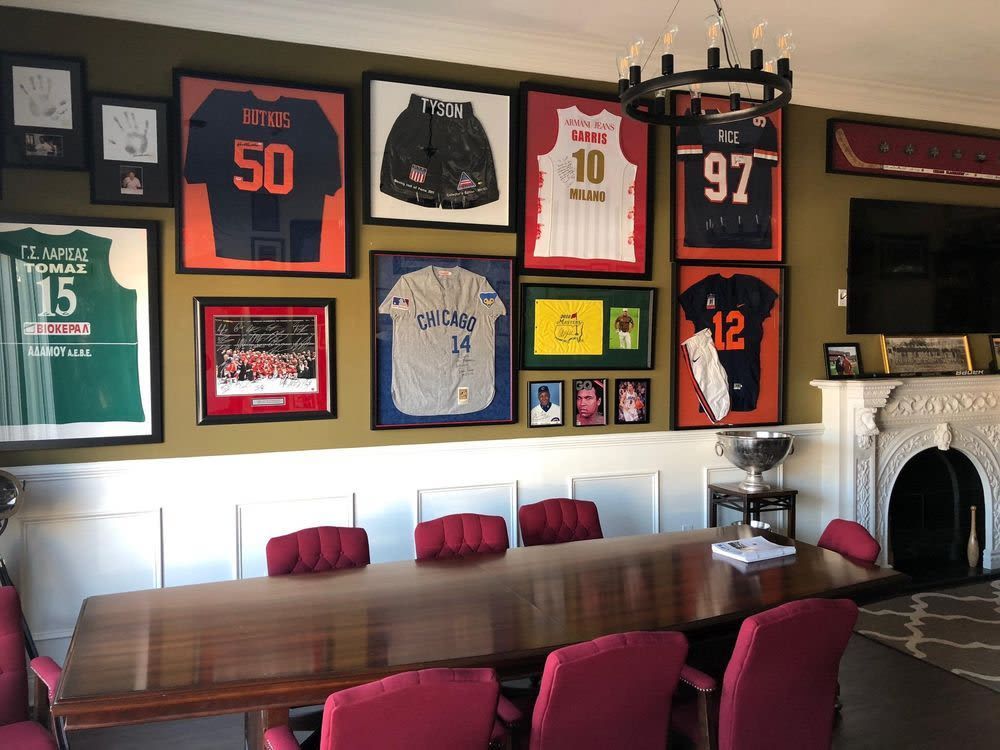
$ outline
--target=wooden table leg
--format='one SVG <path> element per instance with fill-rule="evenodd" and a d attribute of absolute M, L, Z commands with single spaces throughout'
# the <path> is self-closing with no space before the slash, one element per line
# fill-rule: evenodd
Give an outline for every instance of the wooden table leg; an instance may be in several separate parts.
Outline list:
<path fill-rule="evenodd" d="M 710 495 L 710 508 L 709 527 L 715 527 L 718 525 L 717 521 L 718 509 L 716 493 L 712 492 Z"/>
<path fill-rule="evenodd" d="M 743 500 L 743 522 L 745 525 L 749 525 L 751 520 L 751 501 L 747 498 Z"/>
<path fill-rule="evenodd" d="M 264 733 L 270 728 L 288 723 L 290 710 L 286 709 L 267 709 L 245 713 L 245 734 L 247 750 L 265 750 Z"/>
<path fill-rule="evenodd" d="M 792 496 L 789 501 L 788 520 L 788 537 L 795 538 L 795 510 L 796 500 L 795 496 Z"/>

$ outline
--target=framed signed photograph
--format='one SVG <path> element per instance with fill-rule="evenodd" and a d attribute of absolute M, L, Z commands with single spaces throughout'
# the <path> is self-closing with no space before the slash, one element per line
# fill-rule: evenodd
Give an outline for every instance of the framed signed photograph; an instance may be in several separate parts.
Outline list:
<path fill-rule="evenodd" d="M 105 204 L 163 206 L 172 206 L 172 181 L 168 134 L 169 100 L 116 95 L 94 94 L 90 99 L 91 134 L 91 202 Z"/>
<path fill-rule="evenodd" d="M 454 255 L 376 251 L 371 253 L 373 357 L 372 429 L 460 425 L 513 423 L 517 419 L 512 331 L 514 280 L 514 259 L 509 257 Z"/>
<path fill-rule="evenodd" d="M 177 272 L 352 277 L 351 191 L 348 96 L 346 89 L 175 71 L 174 84 L 179 113 L 178 224 Z"/>
<path fill-rule="evenodd" d="M 158 226 L 153 222 L 44 216 L 0 215 L 0 350 L 5 358 L 0 379 L 0 450 L 113 445 L 162 442 L 158 278 Z"/>
<path fill-rule="evenodd" d="M 364 107 L 364 223 L 491 231 L 514 231 L 515 208 L 513 185 L 514 99 L 510 92 L 498 89 L 384 75 L 367 72 L 363 75 Z"/>
<path fill-rule="evenodd" d="M 521 143 L 519 182 L 522 202 L 518 238 L 519 271 L 533 275 L 586 276 L 608 278 L 650 279 L 651 269 L 652 134 L 649 125 L 624 116 L 616 97 L 522 83 L 520 95 Z"/>
<path fill-rule="evenodd" d="M 650 423 L 649 409 L 650 379 L 623 378 L 615 380 L 616 407 L 615 414 L 615 424 L 646 424 Z"/>
<path fill-rule="evenodd" d="M 967 335 L 950 335 L 948 336 L 882 336 L 881 340 L 884 366 L 887 374 L 904 375 L 949 375 L 972 370 L 971 358 Z"/>
<path fill-rule="evenodd" d="M 826 370 L 826 377 L 832 379 L 853 378 L 863 375 L 859 343 L 827 343 L 823 345 Z"/>
<path fill-rule="evenodd" d="M 784 334 L 784 303 L 785 267 L 678 264 L 674 277 L 674 391 L 672 420 L 674 429 L 706 428 L 721 425 L 774 425 L 783 422 Z"/>
<path fill-rule="evenodd" d="M 574 426 L 580 427 L 593 426 L 603 426 L 607 424 L 608 400 L 607 386 L 609 381 L 605 378 L 583 378 L 573 380 L 574 406 Z"/>
<path fill-rule="evenodd" d="M 3 161 L 5 165 L 17 167 L 82 170 L 87 168 L 85 100 L 85 62 L 79 58 L 3 53 L 0 57 L 0 89 L 2 96 Z"/>
<path fill-rule="evenodd" d="M 336 418 L 336 392 L 334 299 L 240 298 L 195 298 L 198 424 L 210 424 Z"/>
<path fill-rule="evenodd" d="M 720 125 L 674 127 L 673 149 L 671 153 L 672 239 L 672 259 L 681 261 L 779 263 L 783 261 L 783 109 L 764 116 Z M 729 112 L 729 97 L 701 95 L 701 111 Z M 690 93 L 673 92 L 672 111 L 682 115 L 690 110 Z"/>
<path fill-rule="evenodd" d="M 652 369 L 655 314 L 655 289 L 648 287 L 577 286 L 552 284 L 522 284 L 522 366 L 526 369 Z"/>
<path fill-rule="evenodd" d="M 564 425 L 564 412 L 563 381 L 533 381 L 528 383 L 528 426 L 532 428 L 537 427 L 554 427 Z"/>

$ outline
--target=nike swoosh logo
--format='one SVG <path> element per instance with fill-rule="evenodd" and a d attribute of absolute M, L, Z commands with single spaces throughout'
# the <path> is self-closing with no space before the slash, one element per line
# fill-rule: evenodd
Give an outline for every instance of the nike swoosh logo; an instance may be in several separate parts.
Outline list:
<path fill-rule="evenodd" d="M 741 303 L 736 305 L 736 308 L 740 308 L 746 305 L 744 304 L 746 303 Z"/>
<path fill-rule="evenodd" d="M 696 358 L 692 358 L 691 361 L 693 363 L 700 361 L 700 357 Z"/>

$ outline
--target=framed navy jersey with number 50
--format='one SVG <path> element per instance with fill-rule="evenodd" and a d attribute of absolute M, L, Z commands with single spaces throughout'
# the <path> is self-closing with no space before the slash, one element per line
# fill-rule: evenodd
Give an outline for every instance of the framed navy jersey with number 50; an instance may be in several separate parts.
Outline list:
<path fill-rule="evenodd" d="M 767 115 L 730 123 L 675 127 L 671 163 L 673 205 L 672 252 L 674 260 L 779 263 L 783 260 L 782 111 L 778 110 Z M 702 95 L 700 107 L 705 112 L 729 112 L 729 98 Z M 690 111 L 690 94 L 677 92 L 672 97 L 672 111 L 681 115 Z"/>

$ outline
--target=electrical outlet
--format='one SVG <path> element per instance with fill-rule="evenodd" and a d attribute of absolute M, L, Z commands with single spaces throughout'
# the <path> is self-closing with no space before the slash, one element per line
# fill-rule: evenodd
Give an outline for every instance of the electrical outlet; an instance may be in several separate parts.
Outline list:
<path fill-rule="evenodd" d="M 837 303 L 838 307 L 847 307 L 847 289 L 838 289 L 837 294 Z"/>

